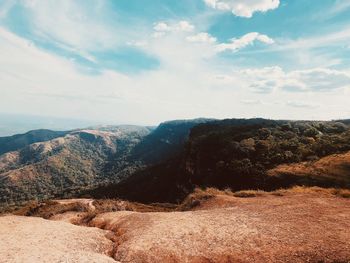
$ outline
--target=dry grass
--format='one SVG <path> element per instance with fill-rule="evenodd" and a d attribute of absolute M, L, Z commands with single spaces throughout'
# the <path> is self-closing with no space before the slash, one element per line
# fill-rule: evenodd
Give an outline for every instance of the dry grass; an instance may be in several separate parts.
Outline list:
<path fill-rule="evenodd" d="M 13 213 L 16 215 L 27 216 L 43 217 L 42 218 L 48 219 L 55 215 L 60 214 L 62 214 L 69 211 L 82 212 L 86 212 L 89 210 L 87 206 L 79 202 L 76 202 L 65 204 L 58 203 L 57 201 L 48 201 L 40 203 L 36 201 L 33 201 Z"/>
<path fill-rule="evenodd" d="M 98 213 L 95 211 L 89 211 L 84 213 L 83 213 L 81 217 L 78 217 L 70 222 L 74 223 L 73 224 L 81 226 L 89 226 L 89 223 L 96 217 Z"/>
<path fill-rule="evenodd" d="M 130 206 L 129 202 L 125 201 L 110 199 L 107 199 L 103 200 L 94 200 L 93 202 L 93 206 L 96 208 L 94 209 L 100 213 L 107 212 L 126 211 L 132 211 L 132 209 Z"/>
<path fill-rule="evenodd" d="M 244 198 L 249 197 L 258 197 L 272 195 L 277 196 L 281 196 L 297 194 L 307 194 L 321 196 L 335 196 L 345 198 L 350 198 L 350 190 L 346 189 L 327 188 L 317 187 L 295 186 L 294 187 L 286 189 L 280 189 L 275 191 L 269 192 L 267 192 L 259 190 L 246 190 L 235 192 L 229 195 L 232 195 L 236 197 L 240 197 Z"/>
<path fill-rule="evenodd" d="M 267 192 L 260 190 L 245 190 L 234 192 L 230 189 L 228 188 L 224 190 L 220 190 L 216 188 L 208 188 L 204 189 L 196 188 L 193 193 L 188 196 L 188 198 L 197 199 L 206 199 L 219 195 L 225 195 L 239 197 L 255 197 L 262 196 L 267 194 Z"/>
<path fill-rule="evenodd" d="M 223 195 L 236 197 L 241 198 L 247 198 L 260 197 L 272 195 L 277 196 L 281 196 L 297 194 L 306 194 L 324 196 L 335 196 L 343 198 L 350 198 L 350 190 L 346 189 L 326 188 L 317 187 L 295 186 L 295 187 L 268 192 L 260 190 L 244 190 L 233 192 L 229 189 L 221 190 L 214 188 L 208 188 L 204 189 L 196 188 L 193 193 L 190 194 L 179 207 L 178 210 L 187 211 L 199 206 L 202 202 L 219 195 Z"/>
<path fill-rule="evenodd" d="M 144 204 L 135 202 L 131 202 L 117 199 L 101 199 L 99 200 L 95 200 L 93 203 L 97 212 L 100 213 L 120 211 L 124 211 L 147 212 L 168 212 L 172 211 L 177 207 L 174 204 L 162 203 L 149 204 L 149 205 Z"/>
<path fill-rule="evenodd" d="M 63 214 L 67 212 L 77 212 L 80 214 L 71 222 L 77 225 L 88 225 L 91 220 L 97 215 L 103 213 L 121 211 L 131 211 L 144 213 L 149 212 L 166 212 L 175 211 L 177 207 L 175 204 L 159 203 L 149 205 L 115 199 L 104 199 L 102 200 L 95 200 L 92 202 L 93 208 L 84 200 L 68 202 L 50 201 L 41 202 L 33 201 L 28 203 L 14 211 L 13 214 L 23 216 L 28 216 L 41 217 L 45 219 L 49 219 L 57 215 Z"/>
<path fill-rule="evenodd" d="M 189 194 L 183 202 L 178 206 L 177 210 L 180 211 L 188 211 L 200 206 L 201 202 L 205 201 L 212 198 L 217 195 L 224 194 L 225 194 L 225 192 L 214 188 L 210 188 L 204 189 L 197 188 L 192 192 L 194 193 Z"/>
<path fill-rule="evenodd" d="M 344 198 L 350 198 L 350 190 L 346 189 L 334 189 L 333 192 L 334 195 Z"/>
<path fill-rule="evenodd" d="M 175 211 L 176 205 L 172 204 L 153 204 L 147 205 L 139 203 L 120 200 L 118 199 L 103 199 L 98 200 L 94 200 L 92 204 L 93 204 L 94 209 L 86 212 L 81 214 L 70 222 L 77 225 L 89 226 L 91 222 L 97 215 L 110 212 L 125 211 L 130 211 L 143 213 L 162 212 L 166 212 Z"/>
<path fill-rule="evenodd" d="M 271 194 L 277 195 L 281 195 L 281 196 L 289 194 L 316 194 L 322 196 L 335 196 L 343 198 L 350 198 L 350 190 L 346 189 L 327 188 L 315 187 L 296 186 L 288 189 L 282 189 L 272 192 Z"/>
<path fill-rule="evenodd" d="M 179 211 L 189 211 L 194 209 L 198 207 L 204 202 L 216 196 L 223 195 L 230 196 L 234 196 L 234 194 L 230 189 L 220 190 L 219 189 L 210 187 L 211 188 L 204 188 L 206 189 L 199 188 L 195 188 L 195 190 L 185 198 L 185 200 L 178 206 L 176 210 Z"/>
<path fill-rule="evenodd" d="M 243 198 L 255 197 L 264 196 L 268 194 L 267 192 L 259 190 L 242 190 L 244 191 L 240 191 L 233 193 L 233 196 Z"/>
<path fill-rule="evenodd" d="M 55 201 L 48 201 L 40 203 L 35 201 L 29 203 L 14 212 L 15 215 L 43 217 L 42 218 L 48 219 L 56 215 L 63 214 L 67 212 L 80 212 L 81 216 L 77 217 L 77 222 L 73 222 L 78 225 L 88 225 L 91 220 L 98 214 L 109 212 L 124 211 L 131 211 L 144 213 L 157 212 L 186 211 L 195 210 L 209 200 L 218 196 L 229 196 L 237 198 L 249 198 L 273 196 L 309 195 L 320 196 L 346 198 L 350 198 L 350 190 L 344 189 L 297 186 L 287 189 L 282 189 L 271 192 L 267 192 L 259 190 L 245 190 L 233 192 L 229 189 L 221 190 L 214 188 L 209 188 L 203 189 L 197 188 L 179 205 L 163 203 L 149 204 L 150 205 L 114 199 L 93 200 L 93 205 L 94 209 L 89 208 L 89 204 L 79 201 L 74 201 L 70 203 L 62 203 Z"/>
<path fill-rule="evenodd" d="M 268 171 L 267 174 L 272 177 L 275 177 L 283 181 L 284 179 L 288 180 L 292 177 L 295 182 L 309 182 L 306 184 L 311 184 L 313 181 L 321 183 L 324 185 L 334 186 L 342 188 L 348 188 L 350 184 L 350 177 L 346 175 L 350 174 L 350 151 L 342 154 L 335 154 L 329 155 L 320 159 L 316 161 L 304 162 L 288 164 L 282 164 Z"/>

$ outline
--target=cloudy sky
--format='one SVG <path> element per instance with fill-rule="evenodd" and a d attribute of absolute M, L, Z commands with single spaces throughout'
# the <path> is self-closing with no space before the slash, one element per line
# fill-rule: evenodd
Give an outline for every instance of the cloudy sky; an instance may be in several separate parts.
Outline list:
<path fill-rule="evenodd" d="M 249 117 L 260 117 L 284 119 L 333 119 L 350 118 L 350 0 L 342 0 L 166 0 L 0 0 L 0 112 L 100 121 L 106 123 L 156 124 L 163 120 L 203 117 L 226 118 Z"/>

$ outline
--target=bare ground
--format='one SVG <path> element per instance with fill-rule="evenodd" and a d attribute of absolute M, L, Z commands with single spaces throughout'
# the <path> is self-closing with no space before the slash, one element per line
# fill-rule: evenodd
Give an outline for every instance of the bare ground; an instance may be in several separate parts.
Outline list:
<path fill-rule="evenodd" d="M 78 223 L 77 216 L 85 217 L 84 213 L 94 212 L 88 224 L 91 228 L 74 226 L 64 222 L 56 222 L 35 218 L 13 217 L 0 217 L 0 259 L 7 258 L 11 260 L 5 262 L 30 262 L 32 261 L 14 261 L 15 257 L 36 259 L 32 262 L 114 262 L 106 255 L 111 255 L 116 261 L 132 263 L 163 262 L 189 262 L 193 263 L 220 262 L 328 262 L 341 263 L 350 262 L 350 199 L 335 196 L 332 190 L 298 188 L 291 191 L 279 191 L 271 194 L 263 192 L 227 193 L 217 191 L 197 193 L 174 212 L 147 212 L 121 211 L 104 213 L 98 210 L 104 205 L 99 201 L 79 200 L 90 208 L 89 212 L 66 211 L 55 215 L 50 219 Z M 241 198 L 235 196 L 256 196 L 251 198 Z M 62 261 L 66 255 L 70 260 Z M 114 204 L 108 201 L 108 207 Z M 119 200 L 114 205 L 120 206 Z M 63 201 L 64 205 L 70 201 Z"/>
<path fill-rule="evenodd" d="M 0 217 L 0 263 L 17 263 L 32 262 L 34 263 L 45 262 L 49 263 L 54 262 L 97 262 L 116 262 L 109 255 L 112 253 L 114 246 L 113 242 L 106 237 L 107 232 L 99 229 L 76 226 L 68 223 L 51 221 L 32 217 L 10 216 Z"/>
<path fill-rule="evenodd" d="M 148 213 L 120 212 L 100 214 L 89 224 L 113 231 L 118 235 L 115 258 L 123 262 L 272 262 L 350 262 L 350 201 L 342 198 L 309 196 L 304 194 L 289 196 L 268 196 L 252 198 L 239 198 L 228 196 L 219 196 L 209 199 L 197 211 L 161 213 Z"/>

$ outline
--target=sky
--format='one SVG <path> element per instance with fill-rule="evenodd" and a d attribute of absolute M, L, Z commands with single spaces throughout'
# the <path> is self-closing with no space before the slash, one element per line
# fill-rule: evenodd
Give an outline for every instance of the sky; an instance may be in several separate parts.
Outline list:
<path fill-rule="evenodd" d="M 350 118 L 350 0 L 342 0 L 166 0 L 0 0 L 0 113 L 22 114 L 98 122 L 106 124 L 130 124 L 153 125 L 166 120 L 202 117 L 215 118 L 247 118 L 260 117 L 278 119 L 335 119 Z"/>

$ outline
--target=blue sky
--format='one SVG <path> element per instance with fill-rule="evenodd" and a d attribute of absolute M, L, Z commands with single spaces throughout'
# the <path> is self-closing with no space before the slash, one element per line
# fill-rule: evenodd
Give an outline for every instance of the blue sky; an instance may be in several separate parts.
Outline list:
<path fill-rule="evenodd" d="M 163 120 L 202 117 L 229 118 L 240 117 L 260 117 L 284 119 L 327 119 L 350 118 L 348 103 L 350 96 L 350 2 L 346 0 L 176 0 L 73 0 L 0 0 L 0 112 L 7 113 L 27 114 L 99 121 L 109 123 L 155 124 Z"/>

